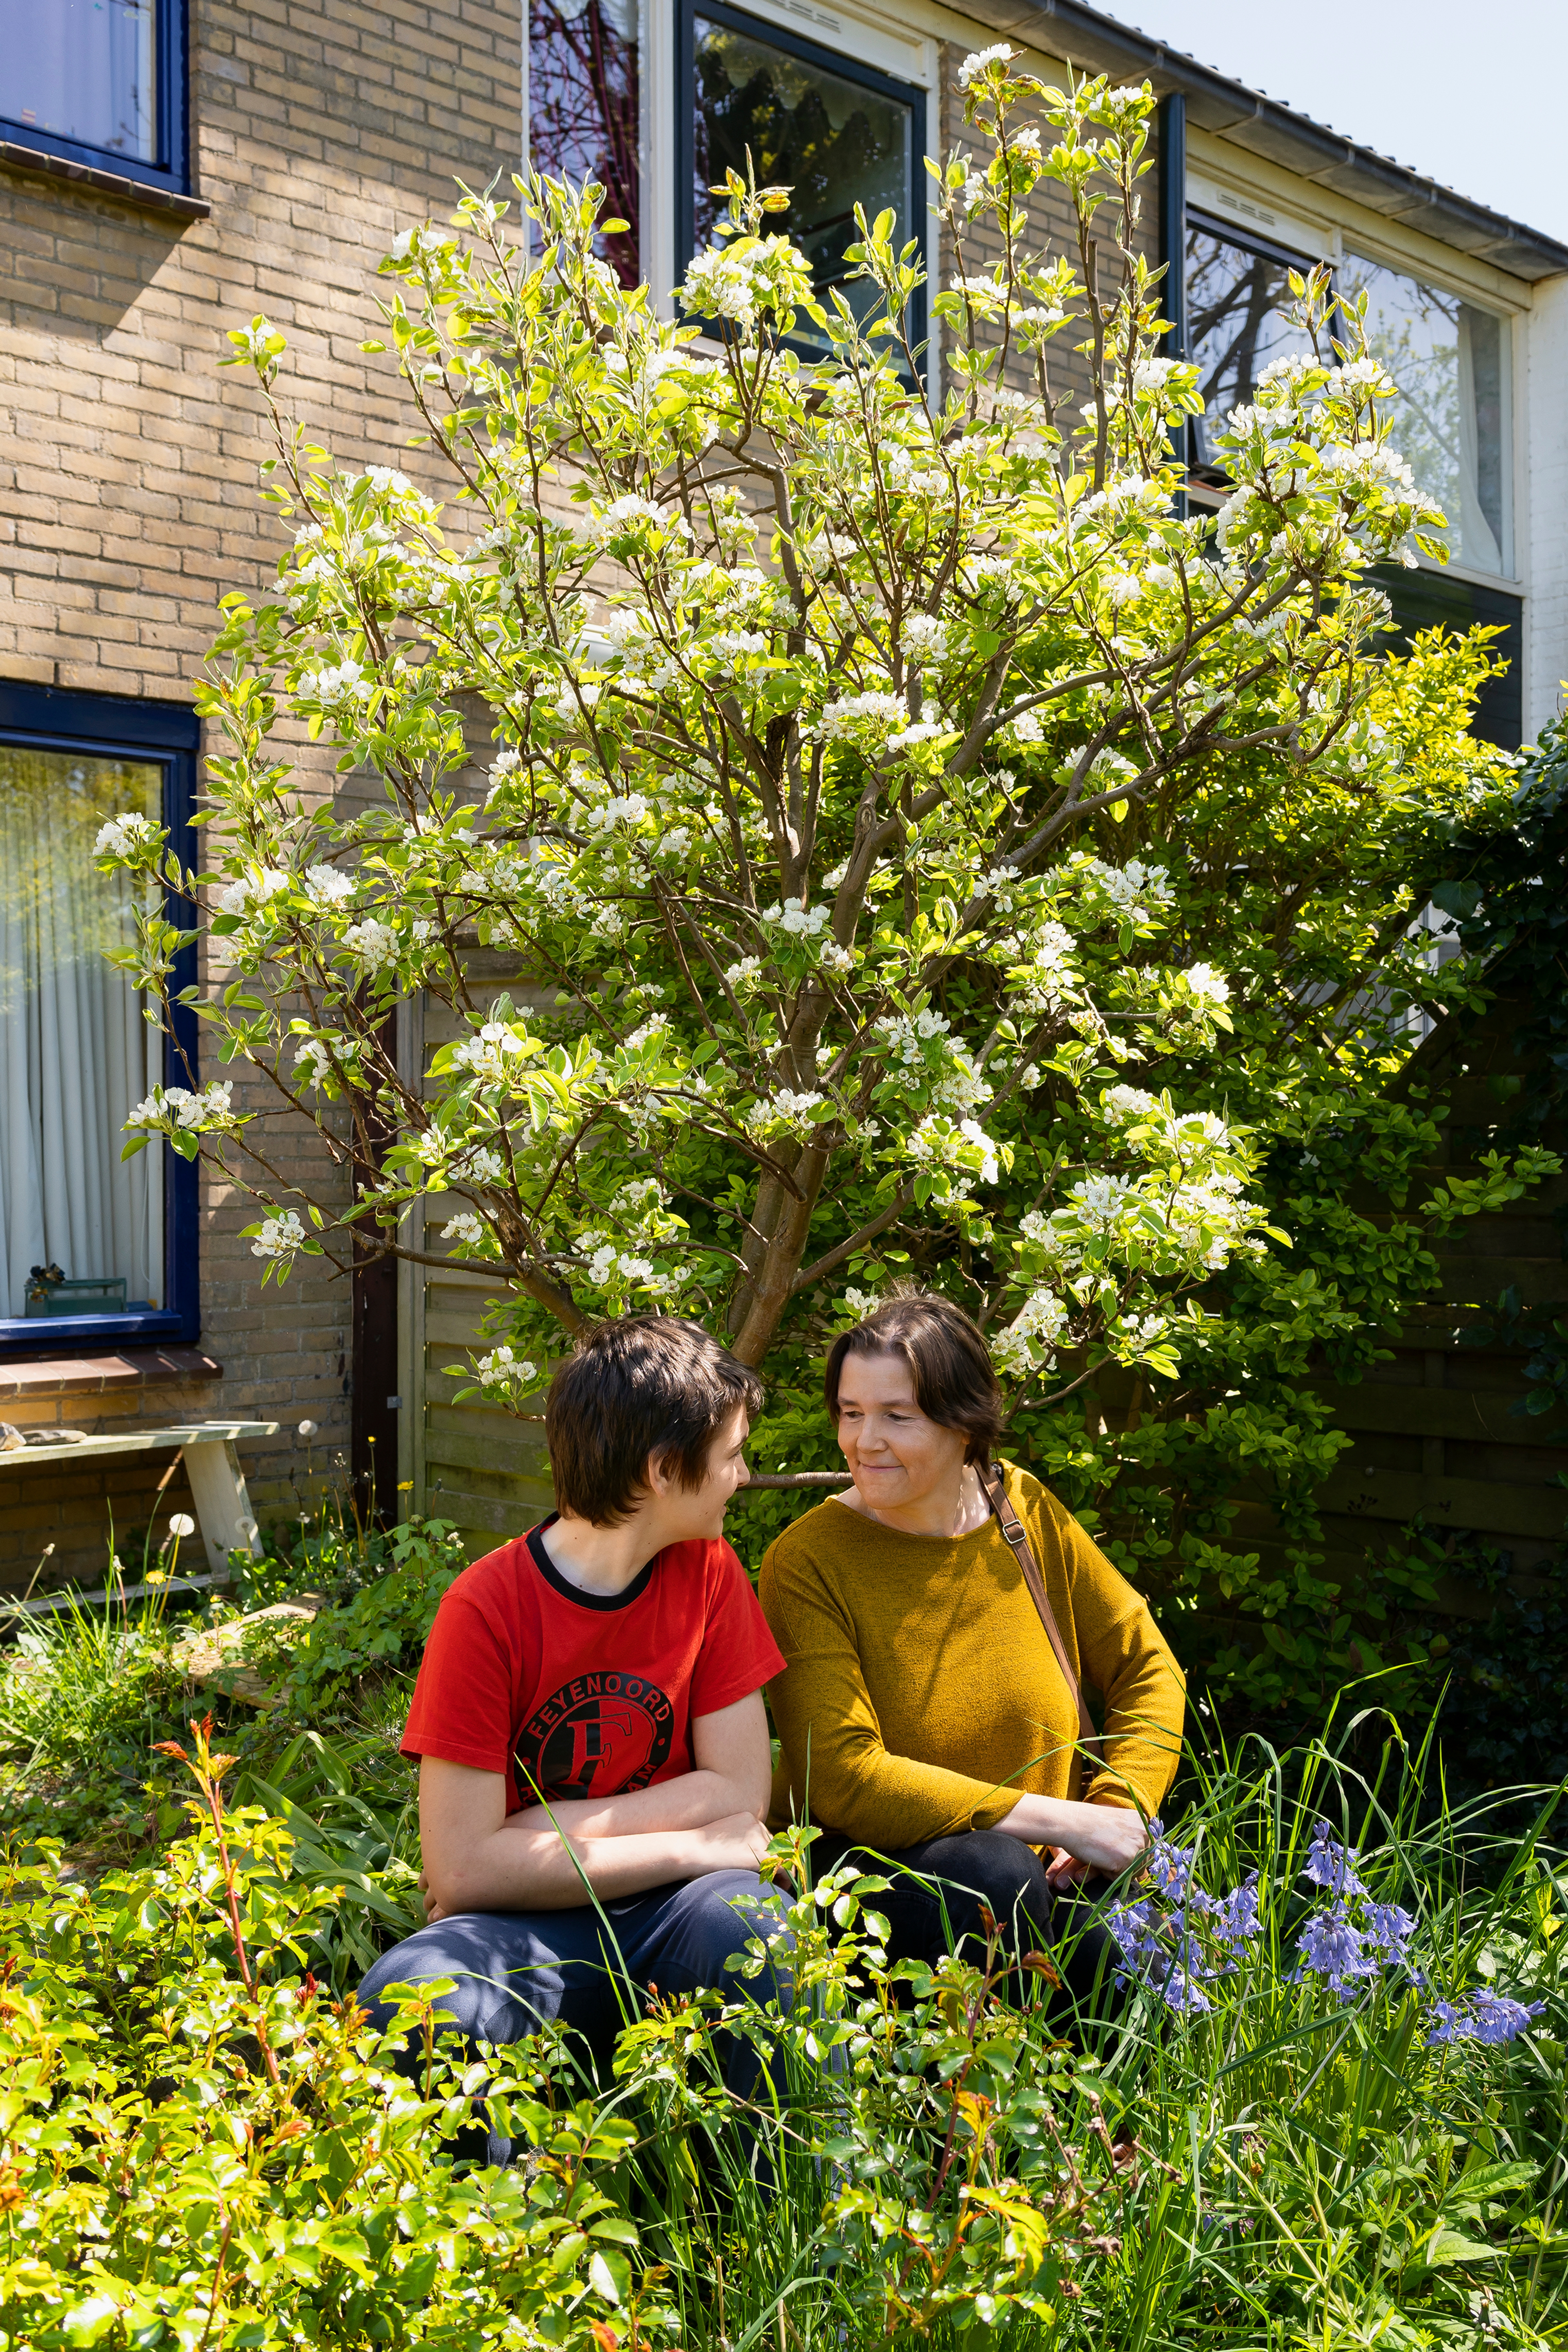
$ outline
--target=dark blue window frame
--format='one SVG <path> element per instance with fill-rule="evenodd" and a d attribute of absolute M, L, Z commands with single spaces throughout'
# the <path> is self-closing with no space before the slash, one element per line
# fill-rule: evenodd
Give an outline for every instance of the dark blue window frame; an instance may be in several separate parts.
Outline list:
<path fill-rule="evenodd" d="M 116 753 L 162 766 L 163 818 L 174 851 L 187 870 L 195 864 L 195 801 L 200 720 L 188 708 L 103 696 L 70 694 L 0 683 L 0 743 L 55 752 Z M 190 1342 L 199 1337 L 199 1164 L 184 1160 L 163 1143 L 146 1147 L 163 1152 L 164 1166 L 164 1307 L 139 1314 L 28 1318 L 0 1316 L 0 1357 L 56 1357 L 105 1345 Z M 174 1008 L 174 1036 L 163 1039 L 163 1083 L 194 1087 L 197 1083 L 198 1022 L 188 1007 Z M 194 941 L 176 958 L 170 993 L 195 986 L 198 975 Z M 171 893 L 170 919 L 189 928 L 190 908 Z"/>
<path fill-rule="evenodd" d="M 0 102 L 0 133 L 8 144 L 86 165 L 152 187 L 181 194 L 190 193 L 186 86 L 187 75 L 187 0 L 156 0 L 157 159 L 152 163 L 42 131 L 10 118 Z"/>
<path fill-rule="evenodd" d="M 694 195 L 696 74 L 694 22 L 697 13 L 791 55 L 909 107 L 912 117 L 910 166 L 910 234 L 919 238 L 921 258 L 929 257 L 924 163 L 927 156 L 927 93 L 922 87 L 898 79 L 823 43 L 800 37 L 747 11 L 712 0 L 679 0 L 676 12 L 677 134 L 676 277 L 680 281 L 695 250 Z M 919 356 L 928 334 L 928 285 L 922 282 L 910 307 L 910 341 Z M 821 361 L 826 355 L 815 346 L 798 345 L 804 355 Z M 709 334 L 721 332 L 721 321 L 700 321 Z"/>

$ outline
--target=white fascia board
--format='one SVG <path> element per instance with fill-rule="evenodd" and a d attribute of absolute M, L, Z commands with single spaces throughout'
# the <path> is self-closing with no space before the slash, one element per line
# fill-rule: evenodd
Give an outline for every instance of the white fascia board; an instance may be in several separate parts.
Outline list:
<path fill-rule="evenodd" d="M 1188 125 L 1188 186 L 1203 209 L 1213 211 L 1215 194 L 1225 190 L 1291 224 L 1293 235 L 1265 231 L 1288 245 L 1296 237 L 1313 239 L 1309 257 L 1330 257 L 1345 248 L 1447 289 L 1504 316 L 1530 310 L 1531 286 L 1486 262 L 1466 255 L 1194 126 Z"/>
<path fill-rule="evenodd" d="M 1299 254 L 1308 262 L 1338 260 L 1341 244 L 1336 231 L 1328 225 L 1290 209 L 1254 190 L 1242 190 L 1209 173 L 1195 170 L 1189 164 L 1186 179 L 1186 205 L 1237 229 L 1238 234 L 1258 236 Z"/>

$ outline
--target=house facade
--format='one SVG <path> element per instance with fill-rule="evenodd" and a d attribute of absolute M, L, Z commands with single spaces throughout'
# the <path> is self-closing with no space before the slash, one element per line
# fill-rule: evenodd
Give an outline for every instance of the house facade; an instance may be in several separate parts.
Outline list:
<path fill-rule="evenodd" d="M 1528 741 L 1557 708 L 1568 634 L 1568 250 L 1068 0 L 534 0 L 501 5 L 115 0 L 84 25 L 70 0 L 41 0 L 26 37 L 0 64 L 5 478 L 0 541 L 0 1421 L 99 1431 L 216 1417 L 279 1424 L 245 1455 L 257 1515 L 290 1516 L 330 1477 L 353 1476 L 360 1508 L 395 1509 L 397 1486 L 481 1548 L 543 1495 L 536 1444 L 502 1416 L 458 1401 L 446 1373 L 483 1306 L 478 1276 L 409 1267 L 268 1286 L 240 1230 L 249 1212 L 161 1145 L 121 1166 L 120 1122 L 155 1078 L 189 1084 L 192 1041 L 153 1041 L 129 983 L 101 962 L 126 913 L 89 856 L 100 823 L 136 809 L 186 824 L 199 791 L 203 744 L 191 695 L 223 592 L 258 586 L 276 562 L 282 527 L 255 496 L 268 422 L 247 373 L 219 371 L 226 329 L 264 310 L 290 337 L 286 397 L 350 463 L 385 460 L 405 432 L 389 362 L 361 352 L 380 257 L 396 231 L 518 164 L 605 182 L 616 219 L 604 256 L 626 281 L 670 289 L 711 230 L 711 184 L 752 152 L 761 176 L 797 190 L 787 226 L 830 284 L 858 204 L 892 210 L 942 269 L 924 163 L 963 137 L 957 68 L 967 52 L 1004 38 L 1037 71 L 1151 81 L 1162 102 L 1142 235 L 1166 278 L 1173 346 L 1198 362 L 1207 406 L 1188 447 L 1195 504 L 1223 495 L 1212 430 L 1290 337 L 1280 312 L 1289 269 L 1327 261 L 1343 289 L 1366 296 L 1373 339 L 1405 387 L 1401 446 L 1450 518 L 1450 563 L 1390 578 L 1401 625 L 1494 624 L 1510 663 L 1479 716 L 1498 741 Z M 0 1584 L 26 1583 L 49 1543 L 48 1579 L 101 1572 L 105 1506 L 129 1532 L 183 1499 L 167 1454 L 35 1469 L 0 1453 Z M 412 1058 L 435 1043 L 407 1006 L 402 1047 Z M 280 1122 L 268 1149 L 299 1154 L 309 1139 Z"/>

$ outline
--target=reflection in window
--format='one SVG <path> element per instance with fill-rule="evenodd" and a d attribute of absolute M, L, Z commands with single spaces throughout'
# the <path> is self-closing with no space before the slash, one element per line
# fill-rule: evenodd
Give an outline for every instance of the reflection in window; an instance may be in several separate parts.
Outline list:
<path fill-rule="evenodd" d="M 132 812 L 161 817 L 163 770 L 159 763 L 0 745 L 0 1317 L 119 1313 L 160 1305 L 163 1287 L 163 1148 L 155 1144 L 122 1163 L 122 1123 L 162 1074 L 161 1032 L 143 1019 L 143 999 L 128 979 L 103 961 L 103 950 L 132 941 L 132 886 L 126 875 L 100 876 L 92 863 L 96 837 L 105 820 Z"/>
<path fill-rule="evenodd" d="M 817 296 L 840 287 L 859 317 L 875 309 L 875 290 L 867 281 L 847 282 L 843 252 L 856 239 L 855 205 L 862 205 L 868 221 L 889 207 L 897 215 L 896 244 L 914 235 L 912 174 L 914 149 L 913 99 L 863 83 L 752 31 L 698 12 L 693 20 L 694 89 L 693 223 L 695 249 L 705 249 L 724 207 L 710 192 L 731 169 L 744 177 L 749 149 L 759 184 L 785 185 L 793 191 L 788 214 L 772 216 L 769 226 L 789 235 L 811 264 Z M 802 320 L 798 339 L 808 343 L 822 341 L 808 321 Z"/>
<path fill-rule="evenodd" d="M 1497 575 L 1511 571 L 1507 472 L 1508 339 L 1502 320 L 1416 279 L 1352 255 L 1336 275 L 1342 294 L 1368 296 L 1366 323 L 1370 347 L 1400 387 L 1393 437 L 1419 485 L 1447 516 L 1447 542 L 1455 560 L 1470 569 Z"/>
<path fill-rule="evenodd" d="M 149 163 L 160 163 L 157 115 L 156 0 L 0 0 L 4 65 L 0 67 L 0 115 L 28 129 Z"/>
<path fill-rule="evenodd" d="M 602 216 L 626 222 L 626 230 L 597 238 L 597 248 L 627 289 L 639 284 L 638 131 L 639 101 L 637 0 L 530 0 L 528 75 L 529 151 L 531 166 L 542 174 L 578 184 L 595 179 L 607 193 Z"/>
<path fill-rule="evenodd" d="M 1284 315 L 1291 301 L 1287 279 L 1292 267 L 1304 273 L 1312 266 L 1247 247 L 1194 219 L 1189 222 L 1186 241 L 1186 289 L 1190 353 L 1198 365 L 1205 413 L 1197 429 L 1199 467 L 1215 467 L 1214 437 L 1235 407 L 1250 402 L 1257 381 L 1271 359 L 1310 350 L 1309 341 Z"/>

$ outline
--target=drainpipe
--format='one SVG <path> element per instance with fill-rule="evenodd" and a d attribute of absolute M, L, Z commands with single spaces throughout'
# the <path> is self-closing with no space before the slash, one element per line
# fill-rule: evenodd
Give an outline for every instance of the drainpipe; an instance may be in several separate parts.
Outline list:
<path fill-rule="evenodd" d="M 1158 185 L 1160 257 L 1164 272 L 1160 288 L 1161 306 L 1172 324 L 1164 341 L 1165 355 L 1183 360 L 1189 356 L 1185 274 L 1185 215 L 1186 134 L 1184 93 L 1173 90 L 1160 100 L 1158 112 Z M 1184 420 L 1173 435 L 1173 455 L 1183 463 L 1191 462 L 1190 422 Z M 1177 495 L 1177 513 L 1184 518 L 1187 507 L 1184 490 Z"/>

